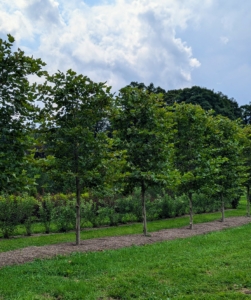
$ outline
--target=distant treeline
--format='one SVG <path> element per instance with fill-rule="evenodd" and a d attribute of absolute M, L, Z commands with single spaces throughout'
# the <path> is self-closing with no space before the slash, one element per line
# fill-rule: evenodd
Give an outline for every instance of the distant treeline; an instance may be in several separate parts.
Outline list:
<path fill-rule="evenodd" d="M 151 93 L 162 93 L 165 101 L 168 105 L 172 105 L 176 102 L 177 103 L 186 103 L 197 104 L 201 106 L 204 110 L 214 110 L 216 116 L 219 114 L 227 117 L 233 120 L 240 118 L 244 124 L 251 124 L 251 102 L 246 105 L 239 106 L 237 102 L 234 98 L 230 98 L 221 92 L 216 92 L 213 90 L 208 89 L 204 87 L 194 86 L 190 88 L 179 89 L 171 90 L 166 90 L 160 87 L 155 87 L 153 83 L 152 83 L 147 86 L 143 83 L 131 82 L 129 86 L 138 88 L 149 91 Z"/>

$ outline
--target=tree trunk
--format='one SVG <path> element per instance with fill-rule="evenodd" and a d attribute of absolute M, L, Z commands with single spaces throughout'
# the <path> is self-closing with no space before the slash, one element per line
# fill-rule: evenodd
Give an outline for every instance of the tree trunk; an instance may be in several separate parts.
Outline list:
<path fill-rule="evenodd" d="M 225 220 L 225 212 L 224 201 L 222 193 L 221 196 L 221 206 L 222 220 L 220 221 L 224 222 Z"/>
<path fill-rule="evenodd" d="M 145 190 L 146 190 L 144 182 L 142 182 L 141 189 L 142 205 L 142 210 L 143 226 L 143 232 L 144 236 L 147 236 L 147 228 L 146 213 L 145 196 Z"/>
<path fill-rule="evenodd" d="M 79 245 L 80 243 L 80 223 L 81 217 L 80 212 L 81 208 L 80 191 L 80 182 L 79 177 L 76 177 L 76 245 Z"/>
<path fill-rule="evenodd" d="M 193 212 L 192 197 L 192 193 L 189 193 L 189 207 L 190 221 L 190 229 L 193 229 Z"/>
<path fill-rule="evenodd" d="M 251 187 L 247 186 L 247 217 L 250 217 L 250 188 Z"/>

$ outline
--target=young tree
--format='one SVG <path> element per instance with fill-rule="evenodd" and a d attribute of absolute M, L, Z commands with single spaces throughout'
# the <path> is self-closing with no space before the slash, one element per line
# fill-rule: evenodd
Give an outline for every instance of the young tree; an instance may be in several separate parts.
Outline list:
<path fill-rule="evenodd" d="M 171 113 L 166 111 L 160 95 L 152 94 L 142 89 L 127 87 L 120 90 L 120 94 L 116 97 L 114 113 L 111 120 L 115 142 L 119 150 L 126 150 L 127 165 L 124 169 L 124 181 L 129 191 L 138 185 L 141 189 L 142 212 L 143 222 L 143 232 L 146 236 L 147 234 L 145 194 L 148 187 L 157 184 L 166 184 L 174 179 L 170 171 L 172 147 L 169 140 L 172 133 L 172 124 Z"/>
<path fill-rule="evenodd" d="M 240 195 L 240 191 L 241 185 L 243 180 L 241 175 L 243 171 L 241 155 L 242 149 L 240 141 L 240 127 L 238 121 L 232 121 L 226 117 L 218 115 L 212 119 L 213 129 L 210 140 L 211 153 L 212 159 L 216 159 L 218 166 L 215 170 L 213 180 L 211 183 L 214 194 L 219 197 L 221 203 L 222 221 L 223 223 L 225 219 L 225 201 L 228 199 L 232 199 Z"/>
<path fill-rule="evenodd" d="M 243 165 L 245 169 L 244 178 L 244 185 L 246 188 L 247 209 L 247 216 L 250 217 L 250 198 L 251 178 L 251 154 L 250 156 L 251 150 L 251 125 L 246 125 L 242 130 L 242 146 L 243 144 L 242 153 L 242 159 Z"/>
<path fill-rule="evenodd" d="M 31 140 L 29 134 L 33 124 L 34 114 L 36 110 L 34 104 L 36 97 L 36 85 L 30 83 L 27 77 L 30 75 L 42 76 L 46 73 L 41 69 L 45 64 L 41 60 L 26 56 L 19 48 L 15 53 L 12 49 L 15 40 L 10 34 L 7 41 L 0 39 L 0 191 L 13 192 L 27 188 L 34 183 L 34 178 L 30 178 L 27 173 L 29 148 L 31 145 Z"/>
<path fill-rule="evenodd" d="M 198 105 L 186 104 L 177 104 L 172 107 L 171 108 L 174 114 L 175 126 L 174 148 L 175 152 L 175 167 L 180 171 L 181 180 L 179 188 L 180 192 L 185 193 L 189 199 L 190 223 L 190 229 L 193 229 L 193 194 L 204 186 L 210 173 L 210 154 L 207 147 L 206 147 L 208 131 L 208 119 L 209 113 L 205 111 Z"/>
<path fill-rule="evenodd" d="M 60 71 L 52 76 L 48 76 L 47 81 L 41 88 L 43 95 L 42 99 L 45 106 L 42 112 L 43 119 L 40 131 L 44 134 L 46 143 L 45 148 L 46 155 L 50 154 L 54 156 L 54 168 L 52 172 L 54 176 L 75 184 L 76 196 L 76 245 L 80 244 L 80 202 L 81 192 L 85 188 L 96 186 L 102 183 L 102 162 L 107 153 L 108 145 L 107 136 L 105 130 L 105 121 L 108 115 L 111 103 L 110 87 L 108 87 L 103 83 L 95 83 L 88 78 L 82 75 L 77 75 L 73 70 L 68 70 L 65 74 Z"/>

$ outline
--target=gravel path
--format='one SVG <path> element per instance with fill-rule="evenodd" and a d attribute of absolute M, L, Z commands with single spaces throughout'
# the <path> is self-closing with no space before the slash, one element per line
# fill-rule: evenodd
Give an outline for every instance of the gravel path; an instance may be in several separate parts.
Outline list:
<path fill-rule="evenodd" d="M 122 236 L 101 238 L 85 240 L 81 241 L 81 245 L 77 246 L 72 243 L 64 243 L 38 247 L 34 246 L 16 250 L 0 253 L 0 268 L 7 265 L 21 264 L 32 261 L 35 259 L 51 258 L 57 255 L 65 255 L 74 252 L 101 251 L 111 249 L 116 249 L 124 247 L 128 247 L 134 245 L 141 245 L 180 238 L 184 238 L 196 235 L 205 234 L 213 231 L 217 231 L 228 228 L 235 227 L 250 223 L 251 219 L 246 217 L 233 217 L 227 218 L 224 223 L 218 221 L 196 224 L 195 223 L 193 231 L 187 227 L 162 230 L 156 232 L 152 232 L 150 237 L 146 237 L 138 234 Z"/>

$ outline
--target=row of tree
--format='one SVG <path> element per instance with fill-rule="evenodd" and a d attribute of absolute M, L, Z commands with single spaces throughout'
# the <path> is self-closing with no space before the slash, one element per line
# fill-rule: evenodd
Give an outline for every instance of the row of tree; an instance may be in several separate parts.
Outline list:
<path fill-rule="evenodd" d="M 143 224 L 144 235 L 147 235 L 145 196 L 146 190 L 153 185 L 162 186 L 170 193 L 184 193 L 188 195 L 190 207 L 190 228 L 193 229 L 193 193 L 204 192 L 220 198 L 222 203 L 222 218 L 224 222 L 224 201 L 229 197 L 239 196 L 241 187 L 246 185 L 249 193 L 250 179 L 250 169 L 251 131 L 250 126 L 242 126 L 241 121 L 235 120 L 237 107 L 234 101 L 230 100 L 231 104 L 229 110 L 233 114 L 225 117 L 221 102 L 217 103 L 209 97 L 211 92 L 199 98 L 205 102 L 213 104 L 220 109 L 221 114 L 205 110 L 201 106 L 184 102 L 184 95 L 191 93 L 193 88 L 167 93 L 159 88 L 140 86 L 135 83 L 121 89 L 116 97 L 110 92 L 111 88 L 104 83 L 95 83 L 85 76 L 76 74 L 72 69 L 64 73 L 59 71 L 52 75 L 43 70 L 44 64 L 41 60 L 26 56 L 22 50 L 12 51 L 14 38 L 8 34 L 8 41 L 0 41 L 0 192 L 15 193 L 38 185 L 42 188 L 55 185 L 59 189 L 67 186 L 69 192 L 76 190 L 76 243 L 80 244 L 80 194 L 93 188 L 106 191 L 130 193 L 138 185 L 141 189 Z M 30 84 L 29 75 L 44 77 L 44 84 Z M 223 103 L 229 103 L 226 96 L 218 94 Z"/>

